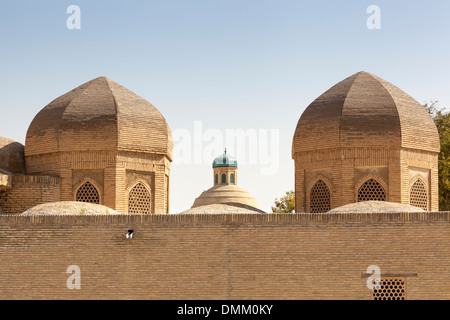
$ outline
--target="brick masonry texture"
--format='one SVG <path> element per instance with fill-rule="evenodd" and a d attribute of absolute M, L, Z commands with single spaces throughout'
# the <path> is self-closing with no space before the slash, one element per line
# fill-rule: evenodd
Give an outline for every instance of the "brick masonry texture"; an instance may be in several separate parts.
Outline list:
<path fill-rule="evenodd" d="M 382 79 L 367 72 L 359 72 L 336 84 L 310 104 L 299 119 L 293 140 L 292 154 L 295 164 L 295 176 L 296 212 L 310 212 L 310 192 L 314 184 L 319 180 L 324 181 L 330 190 L 331 209 L 357 201 L 358 188 L 369 179 L 374 179 L 385 187 L 387 201 L 409 204 L 411 187 L 418 178 L 424 180 L 427 190 L 428 204 L 426 210 L 438 211 L 438 178 L 437 173 L 440 145 L 437 129 L 432 119 L 423 106 L 398 88 Z"/>
<path fill-rule="evenodd" d="M 0 269 L 0 299 L 371 299 L 371 292 L 366 286 L 368 265 L 378 265 L 382 274 L 406 277 L 407 299 L 450 299 L 450 212 L 423 212 L 417 213 L 374 214 L 249 214 L 77 216 L 0 216 Z M 66 272 L 68 265 L 78 265 L 81 270 L 81 290 L 69 290 L 65 285 L 69 276 Z M 133 239 L 126 239 L 125 234 L 130 229 L 135 230 Z"/>
<path fill-rule="evenodd" d="M 169 127 L 157 109 L 145 100 L 107 78 L 101 77 L 86 83 L 56 99 L 39 112 L 29 127 L 25 147 L 8 139 L 0 139 L 0 299 L 371 299 L 371 291 L 366 287 L 367 267 L 378 265 L 383 275 L 405 279 L 408 299 L 450 299 L 450 212 L 348 214 L 344 213 L 314 214 L 305 213 L 287 214 L 189 214 L 167 215 L 169 208 L 169 181 L 173 144 Z M 308 107 L 300 119 L 294 137 L 292 154 L 295 164 L 296 212 L 308 212 L 310 208 L 310 192 L 319 178 L 329 189 L 328 196 L 331 209 L 357 201 L 357 190 L 368 178 L 377 180 L 385 192 L 386 201 L 409 204 L 410 188 L 418 178 L 427 190 L 427 210 L 438 210 L 438 167 L 439 139 L 435 125 L 423 107 L 400 89 L 369 73 L 360 72 L 342 81 L 323 94 Z M 138 183 L 150 192 L 150 215 L 83 216 L 51 215 L 22 216 L 18 214 L 38 204 L 57 201 L 73 201 L 78 188 L 88 181 L 97 189 L 100 203 L 123 213 L 128 213 L 129 192 Z M 67 269 L 72 264 L 81 268 L 81 290 L 67 288 Z M 130 229 L 135 231 L 132 239 L 126 239 L 125 235 Z"/>
<path fill-rule="evenodd" d="M 169 213 L 169 179 L 173 148 L 172 134 L 168 125 L 161 113 L 146 100 L 111 80 L 104 77 L 99 77 L 88 82 L 55 99 L 36 115 L 29 127 L 26 138 L 25 149 L 22 148 L 22 166 L 26 167 L 26 174 L 51 178 L 56 177 L 60 178 L 60 188 L 55 193 L 55 201 L 73 201 L 78 188 L 88 181 L 98 190 L 100 203 L 123 213 L 128 213 L 128 198 L 130 189 L 139 182 L 146 186 L 151 197 L 151 213 Z M 19 189 L 2 195 L 3 202 L 21 202 L 22 196 Z M 36 205 L 46 202 L 44 194 L 35 195 L 36 187 L 33 192 Z M 0 148 L 0 165 L 4 163 L 2 159 L 11 154 L 10 149 Z M 22 207 L 11 206 L 2 213 L 19 214 Z M 0 139 L 0 147 L 10 141 Z M 2 181 L 0 187 L 5 188 L 6 182 Z"/>
<path fill-rule="evenodd" d="M 10 173 L 15 174 L 25 174 L 24 151 L 24 146 L 16 141 L 6 138 L 0 136 L 0 170 L 3 169 Z"/>
<path fill-rule="evenodd" d="M 12 183 L 12 188 L 8 190 L 0 192 L 0 205 L 2 214 L 16 214 L 27 210 L 38 204 L 59 201 L 60 195 L 60 179 L 56 177 L 38 176 L 10 176 Z"/>
<path fill-rule="evenodd" d="M 25 156 L 29 158 L 33 156 L 58 152 L 105 151 L 116 150 L 145 152 L 167 154 L 171 159 L 173 146 L 171 133 L 166 121 L 159 111 L 150 103 L 129 90 L 105 77 L 100 77 L 90 81 L 55 99 L 37 114 L 30 125 L 27 134 L 25 148 Z"/>
<path fill-rule="evenodd" d="M 338 83 L 323 94 L 307 107 L 298 123 L 293 142 L 293 153 L 340 147 L 400 147 L 439 152 L 440 146 L 436 127 L 432 119 L 423 106 L 401 90 L 388 82 L 367 72 L 359 72 Z"/>

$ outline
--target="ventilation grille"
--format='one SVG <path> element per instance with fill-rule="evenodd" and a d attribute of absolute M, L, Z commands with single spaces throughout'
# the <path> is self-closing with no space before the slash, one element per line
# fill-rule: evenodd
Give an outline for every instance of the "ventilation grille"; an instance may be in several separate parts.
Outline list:
<path fill-rule="evenodd" d="M 132 189 L 129 194 L 128 209 L 128 213 L 135 214 L 149 214 L 151 207 L 151 201 L 150 194 L 146 187 L 141 183 L 137 183 Z"/>
<path fill-rule="evenodd" d="M 100 203 L 100 199 L 98 190 L 97 190 L 93 184 L 88 181 L 88 182 L 84 183 L 78 190 L 76 194 L 76 201 L 83 202 L 98 204 Z"/>
<path fill-rule="evenodd" d="M 373 281 L 374 286 L 372 292 L 373 300 L 406 300 L 406 291 L 405 280 L 402 278 L 381 278 L 381 279 Z"/>
<path fill-rule="evenodd" d="M 410 192 L 410 204 L 417 207 L 421 208 L 425 210 L 428 210 L 428 197 L 426 188 L 423 182 L 419 179 L 412 186 Z"/>
<path fill-rule="evenodd" d="M 310 197 L 310 213 L 323 213 L 328 211 L 331 209 L 330 202 L 330 191 L 328 187 L 322 180 L 318 180 L 311 190 Z"/>
<path fill-rule="evenodd" d="M 358 193 L 358 202 L 365 201 L 375 200 L 376 201 L 386 201 L 386 193 L 384 189 L 380 183 L 373 179 L 370 179 L 367 181 L 359 188 Z"/>

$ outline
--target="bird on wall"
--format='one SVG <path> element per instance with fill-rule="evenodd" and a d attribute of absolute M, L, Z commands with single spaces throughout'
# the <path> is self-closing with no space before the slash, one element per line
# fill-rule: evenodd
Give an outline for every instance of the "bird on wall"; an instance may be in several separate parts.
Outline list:
<path fill-rule="evenodd" d="M 127 232 L 126 237 L 128 239 L 131 239 L 133 236 L 134 231 L 132 230 L 128 230 L 128 234 Z"/>

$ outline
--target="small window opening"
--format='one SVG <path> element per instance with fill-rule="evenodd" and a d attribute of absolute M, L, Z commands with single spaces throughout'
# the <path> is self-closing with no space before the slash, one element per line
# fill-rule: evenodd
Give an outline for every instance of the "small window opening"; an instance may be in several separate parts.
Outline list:
<path fill-rule="evenodd" d="M 379 280 L 373 280 L 374 286 L 372 294 L 372 300 L 406 300 L 406 282 L 404 278 L 382 278 Z"/>

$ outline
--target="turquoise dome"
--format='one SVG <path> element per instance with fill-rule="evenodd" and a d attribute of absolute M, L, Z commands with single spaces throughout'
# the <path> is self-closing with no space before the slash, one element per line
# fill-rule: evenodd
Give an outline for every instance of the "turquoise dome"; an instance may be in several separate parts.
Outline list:
<path fill-rule="evenodd" d="M 228 155 L 225 149 L 225 153 L 215 158 L 213 162 L 213 168 L 220 167 L 237 167 L 237 163 L 236 159 Z"/>

